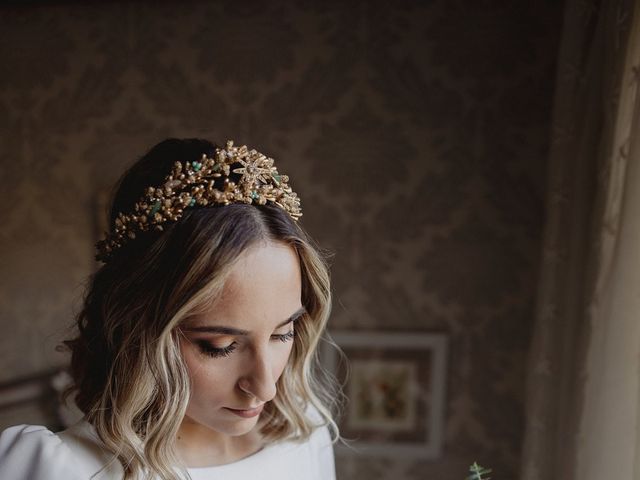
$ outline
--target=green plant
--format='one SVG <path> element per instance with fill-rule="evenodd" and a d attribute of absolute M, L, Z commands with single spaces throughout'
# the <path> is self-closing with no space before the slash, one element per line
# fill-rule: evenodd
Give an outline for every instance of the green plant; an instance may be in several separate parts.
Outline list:
<path fill-rule="evenodd" d="M 468 476 L 466 480 L 489 480 L 492 478 L 485 475 L 492 473 L 492 469 L 487 469 L 477 464 L 475 461 L 469 468 L 470 475 Z"/>

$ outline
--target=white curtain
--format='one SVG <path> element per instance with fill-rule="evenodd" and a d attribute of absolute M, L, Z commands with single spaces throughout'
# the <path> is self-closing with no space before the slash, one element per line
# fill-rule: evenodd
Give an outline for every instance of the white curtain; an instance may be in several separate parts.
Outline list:
<path fill-rule="evenodd" d="M 602 226 L 597 280 L 588 311 L 591 333 L 585 368 L 584 406 L 578 431 L 576 478 L 584 480 L 599 480 L 607 478 L 640 479 L 640 198 L 640 33 L 639 8 L 636 4 L 635 19 L 632 24 L 621 82 L 609 162 L 611 166 Z"/>
<path fill-rule="evenodd" d="M 559 59 L 549 169 L 548 213 L 538 294 L 536 323 L 531 351 L 527 386 L 526 431 L 523 453 L 522 480 L 640 480 L 640 202 L 640 5 L 632 0 L 567 0 Z"/>

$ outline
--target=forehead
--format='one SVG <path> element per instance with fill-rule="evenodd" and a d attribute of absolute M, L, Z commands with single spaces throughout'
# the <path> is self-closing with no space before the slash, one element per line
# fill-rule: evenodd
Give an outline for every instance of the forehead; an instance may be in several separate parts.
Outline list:
<path fill-rule="evenodd" d="M 203 315 L 198 316 L 197 324 L 224 324 L 248 329 L 264 322 L 276 324 L 286 319 L 301 306 L 301 273 L 298 255 L 292 247 L 282 243 L 262 243 L 248 249 L 238 259 L 227 276 L 220 296 Z"/>

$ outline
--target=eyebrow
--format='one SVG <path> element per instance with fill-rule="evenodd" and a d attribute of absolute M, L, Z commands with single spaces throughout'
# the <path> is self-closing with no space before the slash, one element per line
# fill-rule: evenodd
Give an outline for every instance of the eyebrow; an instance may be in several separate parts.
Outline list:
<path fill-rule="evenodd" d="M 183 329 L 183 331 L 190 332 L 211 333 L 215 333 L 227 335 L 247 336 L 250 332 L 246 330 L 222 326 L 196 326 L 194 327 L 188 327 Z M 280 328 L 291 322 L 296 320 L 306 312 L 306 308 L 303 306 L 283 322 L 276 326 L 276 329 Z"/>

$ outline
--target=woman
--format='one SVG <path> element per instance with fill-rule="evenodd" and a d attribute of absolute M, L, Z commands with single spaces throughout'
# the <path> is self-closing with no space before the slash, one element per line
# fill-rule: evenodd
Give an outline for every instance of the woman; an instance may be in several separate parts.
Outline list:
<path fill-rule="evenodd" d="M 85 415 L 82 421 L 57 435 L 38 425 L 7 428 L 0 438 L 0 479 L 25 479 L 150 478 L 155 479 L 335 479 L 331 435 L 337 440 L 339 432 L 331 415 L 333 392 L 320 373 L 316 351 L 330 312 L 329 276 L 324 260 L 297 222 L 301 214 L 299 199 L 273 165 L 273 160 L 254 150 L 228 142 L 222 149 L 206 141 L 169 139 L 157 145 L 124 174 L 115 195 L 110 214 L 112 229 L 98 245 L 97 258 L 105 263 L 92 277 L 78 321 L 79 335 L 66 343 L 72 353 L 71 370 L 74 381 L 75 401 Z"/>

